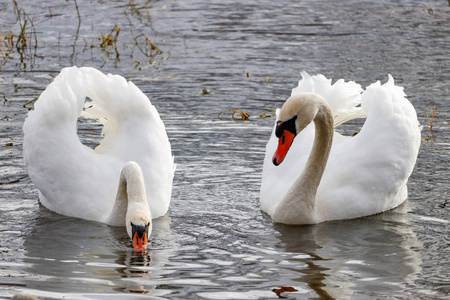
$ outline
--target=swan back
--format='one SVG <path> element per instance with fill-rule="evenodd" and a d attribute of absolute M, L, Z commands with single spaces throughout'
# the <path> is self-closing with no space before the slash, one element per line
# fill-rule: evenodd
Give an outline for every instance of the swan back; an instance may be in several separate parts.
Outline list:
<path fill-rule="evenodd" d="M 333 146 L 327 168 L 322 179 L 323 185 L 319 186 L 317 198 L 323 217 L 327 219 L 332 218 L 336 219 L 351 218 L 379 213 L 396 207 L 407 199 L 407 182 L 414 168 L 420 147 L 421 129 L 415 109 L 406 97 L 403 88 L 395 85 L 393 78 L 389 75 L 388 81 L 384 84 L 377 82 L 369 86 L 362 95 L 362 106 L 368 113 L 367 119 L 357 135 Z"/>

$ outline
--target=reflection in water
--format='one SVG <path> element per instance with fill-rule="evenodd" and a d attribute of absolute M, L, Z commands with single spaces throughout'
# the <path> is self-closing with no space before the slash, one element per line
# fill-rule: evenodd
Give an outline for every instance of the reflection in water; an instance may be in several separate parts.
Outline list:
<path fill-rule="evenodd" d="M 35 274 L 25 280 L 27 288 L 34 290 L 41 290 L 62 293 L 69 290 L 73 293 L 84 293 L 88 292 L 103 293 L 110 293 L 114 291 L 145 294 L 147 293 L 162 294 L 158 291 L 152 292 L 157 285 L 151 283 L 154 279 L 171 272 L 162 270 L 165 264 L 172 253 L 161 248 L 161 246 L 168 247 L 173 243 L 166 238 L 173 236 L 170 232 L 170 218 L 166 216 L 155 220 L 152 234 L 149 242 L 150 248 L 147 253 L 133 253 L 131 242 L 126 232 L 125 228 L 108 226 L 100 223 L 61 216 L 41 207 L 39 212 L 42 217 L 38 219 L 34 229 L 25 241 L 25 248 L 29 255 L 25 260 L 30 274 Z"/>
<path fill-rule="evenodd" d="M 147 253 L 137 253 L 128 251 L 126 252 L 118 252 L 118 256 L 115 262 L 119 267 L 115 268 L 116 272 L 123 278 L 141 278 L 146 276 L 150 273 L 151 261 L 151 252 Z M 116 291 L 138 293 L 143 294 L 147 294 L 149 291 L 144 285 L 136 282 L 129 281 L 126 286 L 122 286 L 115 289 Z"/>
<path fill-rule="evenodd" d="M 325 260 L 316 253 L 321 247 L 317 242 L 315 238 L 315 232 L 318 226 L 323 226 L 323 224 L 315 225 L 293 226 L 282 224 L 274 224 L 275 229 L 281 233 L 280 239 L 282 243 L 277 247 L 284 248 L 285 252 L 298 253 L 302 253 L 303 255 L 293 257 L 292 261 L 302 262 L 305 266 L 305 268 L 297 270 L 295 268 L 287 267 L 285 268 L 295 272 L 299 272 L 302 276 L 291 280 L 306 283 L 317 295 L 323 299 L 332 298 L 326 290 L 325 279 L 327 275 L 328 268 L 321 266 L 319 262 Z"/>
<path fill-rule="evenodd" d="M 130 273 L 128 274 L 144 274 L 148 273 L 148 272 L 141 270 L 138 269 L 134 270 L 132 268 L 137 266 L 138 267 L 147 267 L 151 265 L 151 257 L 149 253 L 136 252 L 132 252 L 130 256 L 128 251 L 126 257 L 126 258 L 124 262 L 123 262 L 125 265 L 130 267 Z M 129 276 L 132 277 L 134 276 Z"/>
<path fill-rule="evenodd" d="M 277 246 L 287 252 L 301 254 L 292 256 L 291 260 L 304 263 L 304 268 L 297 268 L 285 267 L 285 269 L 298 273 L 300 277 L 291 279 L 295 281 L 304 282 L 322 299 L 333 298 L 349 298 L 354 296 L 355 290 L 359 291 L 392 293 L 397 291 L 401 291 L 404 286 L 416 279 L 416 274 L 421 271 L 422 261 L 416 249 L 421 246 L 413 230 L 413 225 L 409 224 L 408 220 L 411 216 L 400 212 L 405 206 L 393 211 L 370 217 L 347 221 L 337 221 L 307 226 L 292 226 L 276 224 L 275 229 L 281 233 Z"/>

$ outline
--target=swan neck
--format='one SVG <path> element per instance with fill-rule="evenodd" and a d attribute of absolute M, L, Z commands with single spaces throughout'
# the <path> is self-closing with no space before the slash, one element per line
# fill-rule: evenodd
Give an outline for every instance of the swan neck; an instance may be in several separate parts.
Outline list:
<path fill-rule="evenodd" d="M 315 205 L 316 197 L 316 193 L 326 166 L 330 152 L 333 139 L 334 130 L 332 113 L 329 107 L 326 103 L 318 103 L 319 106 L 317 114 L 313 120 L 315 125 L 315 137 L 312 149 L 305 166 L 301 174 L 291 187 L 282 201 L 277 208 L 274 216 L 274 220 L 280 222 L 288 224 L 312 224 L 316 223 Z"/>
<path fill-rule="evenodd" d="M 127 214 L 131 213 L 129 212 L 130 208 L 134 207 L 138 204 L 147 205 L 146 195 L 144 182 L 143 178 L 142 173 L 132 169 L 125 167 L 122 171 L 120 176 L 117 194 L 116 197 L 115 202 L 107 223 L 114 226 L 122 226 L 126 225 Z"/>
<path fill-rule="evenodd" d="M 315 196 L 323 174 L 330 154 L 334 131 L 332 114 L 328 106 L 321 106 L 317 115 L 314 120 L 315 128 L 315 137 L 312 149 L 304 169 L 297 183 L 304 188 L 309 189 L 311 194 L 313 194 L 312 201 L 309 202 L 313 207 L 315 203 Z"/>

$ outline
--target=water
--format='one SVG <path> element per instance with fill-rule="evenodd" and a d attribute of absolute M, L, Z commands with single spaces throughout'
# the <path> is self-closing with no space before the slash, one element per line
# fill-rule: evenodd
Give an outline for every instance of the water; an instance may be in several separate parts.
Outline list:
<path fill-rule="evenodd" d="M 26 43 L 21 55 L 15 46 L 8 52 L 7 44 L 0 44 L 0 91 L 1 95 L 0 126 L 0 299 L 8 299 L 18 292 L 28 292 L 45 299 L 167 298 L 172 299 L 260 299 L 279 298 L 273 289 L 292 287 L 298 291 L 281 293 L 289 299 L 443 299 L 449 297 L 449 205 L 450 101 L 450 9 L 446 1 L 275 1 L 129 1 L 65 1 L 51 6 L 47 1 L 18 1 L 16 14 L 12 0 L 0 3 L 0 37 L 3 41 L 11 30 L 17 37 L 26 18 Z M 35 188 L 28 177 L 22 158 L 22 124 L 27 112 L 23 105 L 37 97 L 62 67 L 73 65 L 96 66 L 103 71 L 120 74 L 131 80 L 151 98 L 166 125 L 177 165 L 170 213 L 155 222 L 150 251 L 146 256 L 133 255 L 125 230 L 58 215 L 39 206 Z M 355 220 L 330 222 L 312 226 L 278 226 L 259 210 L 259 187 L 265 146 L 274 120 L 257 116 L 281 105 L 297 82 L 300 70 L 356 81 L 364 86 L 376 80 L 386 81 L 388 72 L 404 87 L 423 125 L 422 144 L 416 167 L 409 181 L 409 201 L 398 209 L 375 216 Z M 79 136 L 85 144 L 92 146 L 100 140 L 97 124 L 80 123 Z M 232 121 L 228 112 L 218 119 L 220 111 L 238 108 L 250 114 L 250 121 Z M 115 46 L 100 47 L 102 35 L 116 36 L 115 25 L 121 28 Z M 431 131 L 430 124 L 433 107 L 435 112 Z M 207 89 L 209 94 L 201 95 L 202 89 Z"/>

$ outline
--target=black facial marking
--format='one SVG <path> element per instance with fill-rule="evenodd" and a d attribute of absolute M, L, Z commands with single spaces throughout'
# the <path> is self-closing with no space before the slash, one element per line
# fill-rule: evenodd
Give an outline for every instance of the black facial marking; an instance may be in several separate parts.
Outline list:
<path fill-rule="evenodd" d="M 137 233 L 139 238 L 143 238 L 144 233 L 146 233 L 148 239 L 148 236 L 149 224 L 145 225 L 146 226 L 139 225 L 135 225 L 132 223 L 131 222 L 132 230 L 132 234 L 133 238 L 136 232 Z"/>
<path fill-rule="evenodd" d="M 282 130 L 283 123 L 279 124 L 278 123 L 275 130 L 275 134 L 277 138 L 280 138 L 281 137 L 283 133 L 283 128 Z"/>
<path fill-rule="evenodd" d="M 296 130 L 295 121 L 297 119 L 297 115 L 295 115 L 295 116 L 287 121 L 277 124 L 275 131 L 275 134 L 277 138 L 281 138 L 283 135 L 283 131 L 288 131 L 294 134 L 295 135 L 296 134 Z M 284 145 L 284 140 L 282 142 Z"/>

